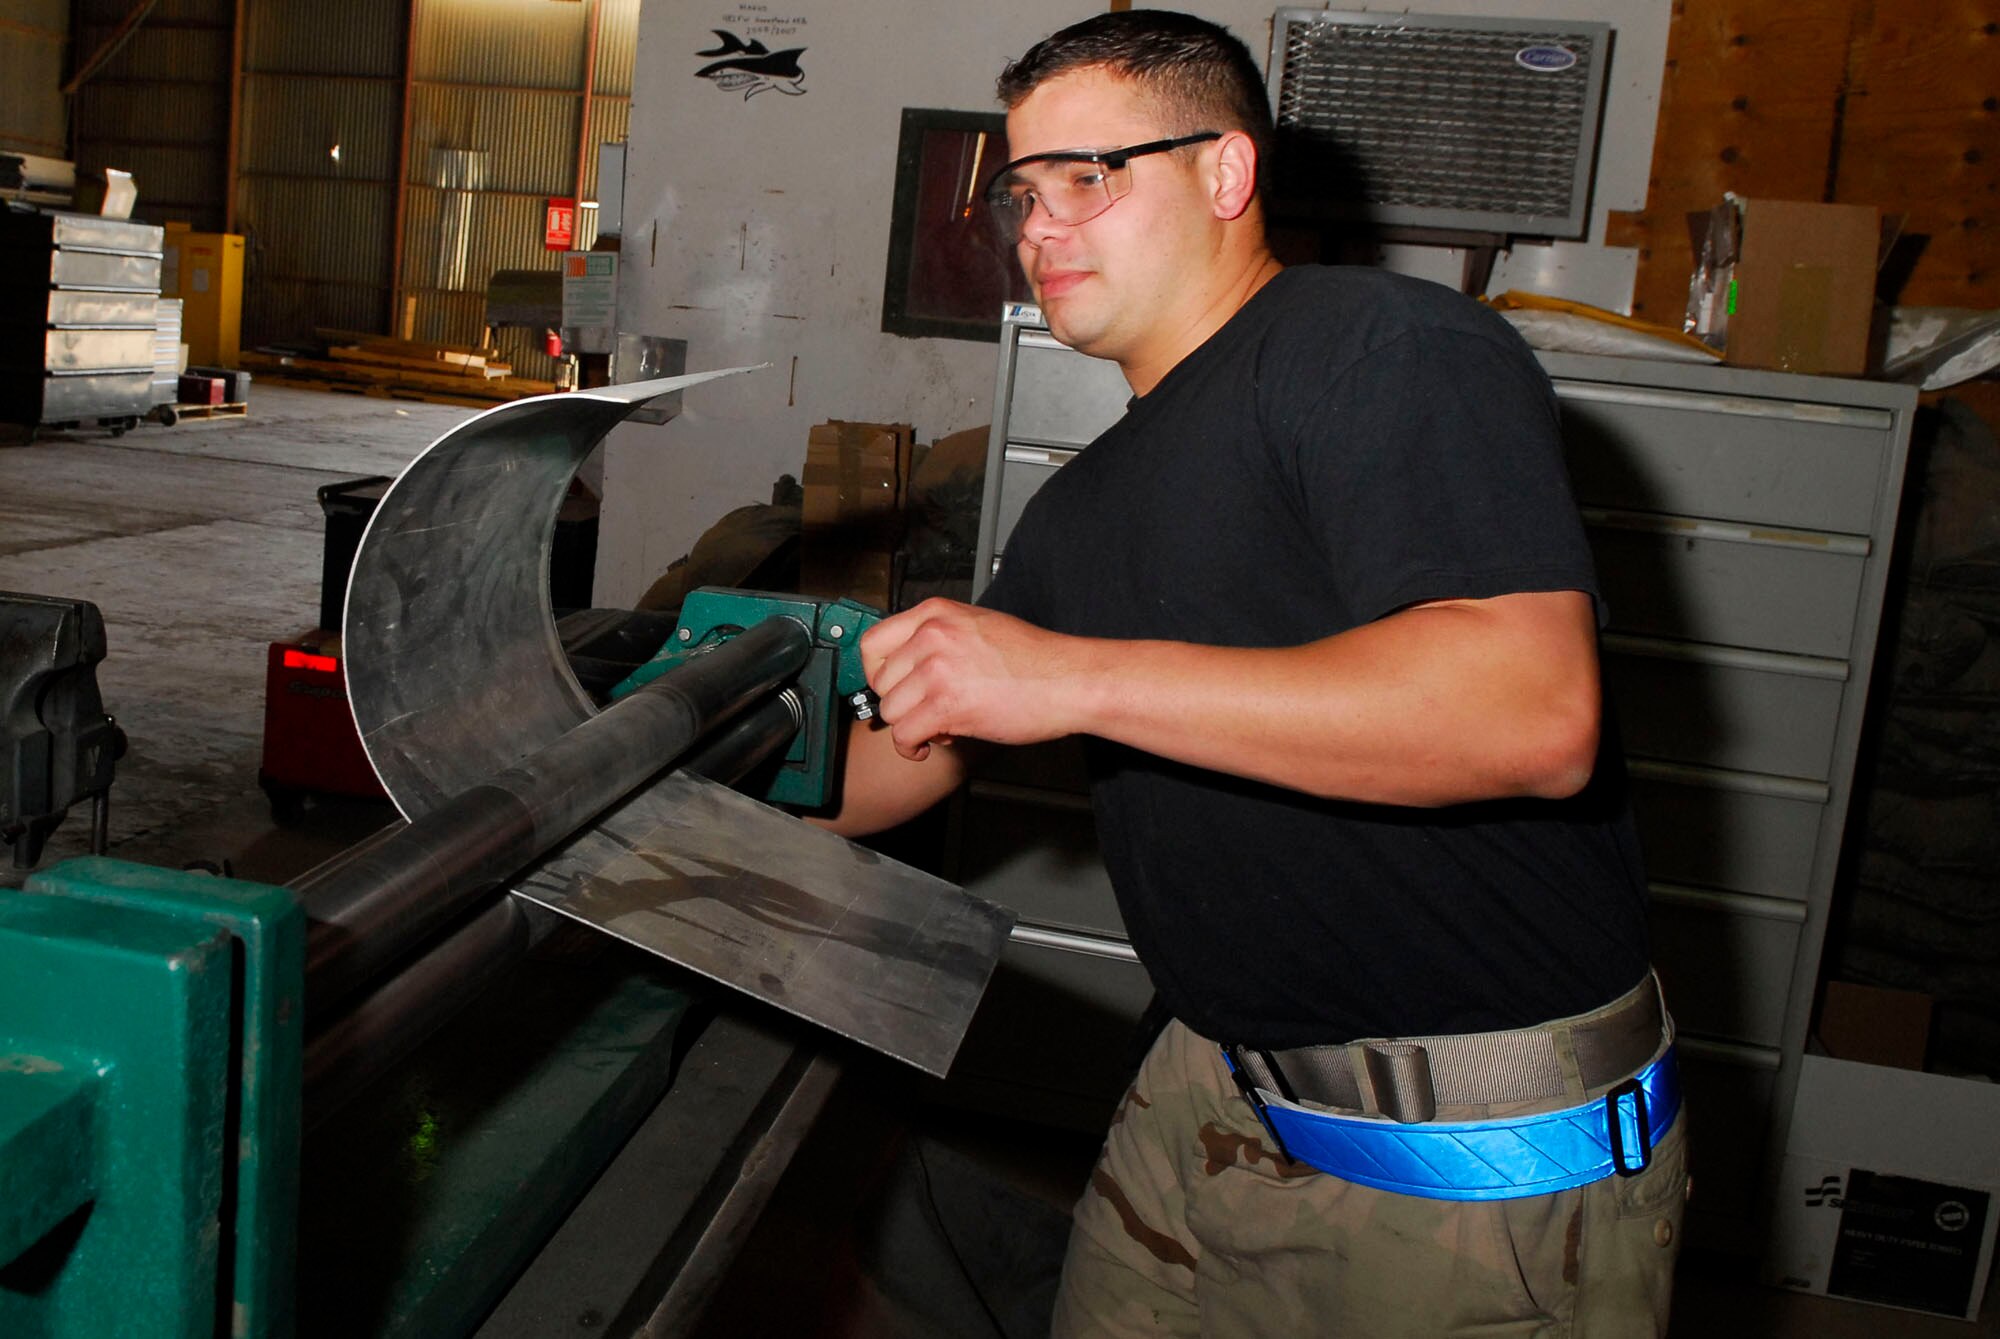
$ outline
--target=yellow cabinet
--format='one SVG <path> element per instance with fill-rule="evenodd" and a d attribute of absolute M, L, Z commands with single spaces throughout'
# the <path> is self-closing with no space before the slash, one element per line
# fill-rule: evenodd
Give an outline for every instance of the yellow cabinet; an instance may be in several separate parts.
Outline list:
<path fill-rule="evenodd" d="M 189 366 L 235 368 L 239 361 L 244 254 L 244 237 L 235 234 L 201 233 L 169 227 L 165 235 L 165 259 L 162 277 L 162 296 L 178 296 L 182 302 L 182 339 L 188 344 Z"/>

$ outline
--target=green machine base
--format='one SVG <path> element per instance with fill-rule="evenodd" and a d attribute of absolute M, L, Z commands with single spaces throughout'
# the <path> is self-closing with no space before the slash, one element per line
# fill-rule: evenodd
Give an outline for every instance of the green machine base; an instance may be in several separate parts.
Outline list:
<path fill-rule="evenodd" d="M 300 1138 L 304 917 L 287 889 L 88 858 L 59 864 L 0 899 L 0 1334 L 12 1339 L 283 1339 L 287 1335 L 440 1337 L 471 1332 L 672 1083 L 674 1046 L 692 1006 L 675 969 L 586 932 L 559 933 L 406 1061 Z"/>

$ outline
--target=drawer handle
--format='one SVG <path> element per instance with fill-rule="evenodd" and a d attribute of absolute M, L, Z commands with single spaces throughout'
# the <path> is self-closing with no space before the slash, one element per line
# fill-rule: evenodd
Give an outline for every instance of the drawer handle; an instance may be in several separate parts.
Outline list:
<path fill-rule="evenodd" d="M 1689 413 L 1723 414 L 1743 417 L 1775 419 L 1822 425 L 1846 426 L 1875 431 L 1887 431 L 1895 420 L 1891 412 L 1880 409 L 1698 393 L 1654 391 L 1627 387 L 1610 387 L 1570 381 L 1555 381 L 1558 397 L 1580 401 L 1658 408 Z"/>
<path fill-rule="evenodd" d="M 1808 550 L 1865 558 L 1873 551 L 1868 537 L 1740 524 L 1666 514 L 1590 508 L 1579 509 L 1586 526 L 1682 538 Z"/>
<path fill-rule="evenodd" d="M 1010 932 L 1010 941 L 1028 945 L 1134 963 L 1140 962 L 1135 949 L 1126 941 L 1062 931 L 1017 923 Z"/>
<path fill-rule="evenodd" d="M 1783 1057 L 1777 1049 L 1723 1041 L 1718 1039 L 1691 1036 L 1684 1033 L 1675 1038 L 1684 1058 L 1774 1072 L 1781 1069 Z"/>
<path fill-rule="evenodd" d="M 1628 634 L 1606 633 L 1600 638 L 1604 651 L 1613 654 L 1786 675 L 1795 677 L 1844 682 L 1850 677 L 1850 666 L 1846 660 L 1755 650 L 1714 644 L 1687 642 Z"/>
<path fill-rule="evenodd" d="M 1728 915 L 1757 918 L 1802 925 L 1807 918 L 1806 904 L 1760 895 L 1663 883 L 1648 883 L 1648 890 L 1653 900 L 1659 903 Z"/>
<path fill-rule="evenodd" d="M 1831 790 L 1827 784 L 1787 777 L 1668 762 L 1655 759 L 1632 757 L 1627 759 L 1627 770 L 1632 777 L 1708 789 L 1714 789 L 1824 805 L 1830 802 Z"/>

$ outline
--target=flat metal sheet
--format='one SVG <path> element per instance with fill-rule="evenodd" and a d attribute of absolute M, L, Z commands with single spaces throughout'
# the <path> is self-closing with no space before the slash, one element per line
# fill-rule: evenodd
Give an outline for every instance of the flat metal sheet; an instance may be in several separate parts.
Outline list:
<path fill-rule="evenodd" d="M 349 696 L 370 762 L 404 816 L 415 818 L 556 739 L 596 713 L 563 656 L 549 605 L 547 573 L 556 515 L 576 469 L 610 431 L 648 401 L 726 373 L 706 373 L 515 402 L 469 419 L 418 456 L 378 503 L 358 551 L 348 588 L 343 634 Z M 828 1029 L 938 1075 L 946 1072 L 1006 940 L 1011 913 L 710 782 L 670 773 L 638 792 L 520 879 L 516 892 Z"/>
<path fill-rule="evenodd" d="M 944 1075 L 1008 936 L 1012 916 L 941 880 L 784 815 L 727 787 L 682 773 L 670 773 L 558 852 L 515 886 L 520 895 L 934 1074 Z"/>

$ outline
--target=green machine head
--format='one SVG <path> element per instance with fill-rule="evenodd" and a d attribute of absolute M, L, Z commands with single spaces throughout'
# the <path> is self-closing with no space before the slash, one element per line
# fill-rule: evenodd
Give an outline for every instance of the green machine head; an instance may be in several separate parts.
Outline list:
<path fill-rule="evenodd" d="M 686 595 L 675 633 L 655 658 L 636 670 L 610 692 L 616 701 L 676 666 L 723 643 L 758 623 L 775 617 L 791 618 L 811 631 L 814 645 L 806 665 L 789 690 L 797 696 L 801 725 L 766 787 L 749 791 L 769 803 L 819 808 L 831 801 L 838 769 L 842 705 L 857 719 L 871 719 L 876 705 L 862 664 L 859 645 L 862 633 L 885 616 L 878 610 L 848 599 L 824 601 L 802 596 L 704 586 Z"/>

